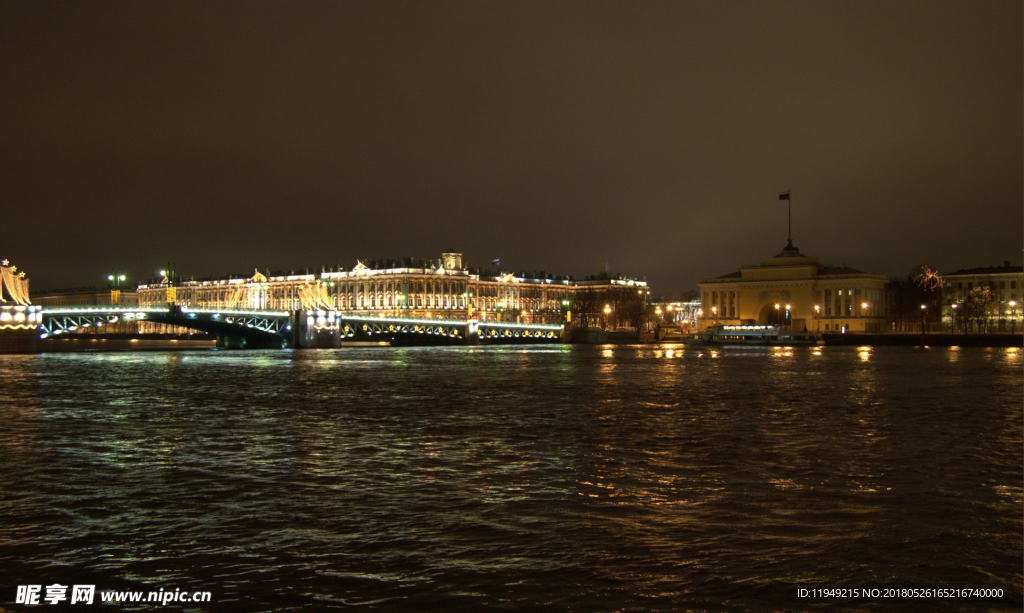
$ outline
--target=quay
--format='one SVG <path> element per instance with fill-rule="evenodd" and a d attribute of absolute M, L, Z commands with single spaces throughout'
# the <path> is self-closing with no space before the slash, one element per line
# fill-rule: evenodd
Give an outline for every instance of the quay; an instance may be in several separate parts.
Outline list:
<path fill-rule="evenodd" d="M 939 333 L 917 334 L 910 333 L 894 334 L 877 333 L 861 334 L 854 333 L 848 334 L 823 334 L 822 338 L 825 346 L 918 346 L 941 347 L 1024 347 L 1024 335 L 1000 333 L 994 334 L 953 334 Z"/>

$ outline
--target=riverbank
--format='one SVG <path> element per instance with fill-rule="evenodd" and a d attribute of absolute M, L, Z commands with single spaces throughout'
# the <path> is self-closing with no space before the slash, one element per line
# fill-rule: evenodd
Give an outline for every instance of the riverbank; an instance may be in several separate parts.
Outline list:
<path fill-rule="evenodd" d="M 1019 347 L 1024 346 L 1024 336 L 1019 334 L 883 334 L 822 334 L 825 346 L 928 346 L 945 347 L 956 346 L 979 347 Z"/>

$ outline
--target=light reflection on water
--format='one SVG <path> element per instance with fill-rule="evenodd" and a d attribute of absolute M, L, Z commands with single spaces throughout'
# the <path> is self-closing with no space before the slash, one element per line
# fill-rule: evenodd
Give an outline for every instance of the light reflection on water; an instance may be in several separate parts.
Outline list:
<path fill-rule="evenodd" d="M 809 605 L 792 597 L 796 586 L 1000 587 L 1016 593 L 985 610 L 1020 610 L 1022 357 L 1019 349 L 593 347 L 348 349 L 339 351 L 64 354 L 0 357 L 0 564 L 9 585 L 62 581 L 116 588 L 176 587 L 211 590 L 218 610 L 290 610 L 359 605 L 368 610 L 804 610 Z M 935 601 L 900 601 L 901 610 L 934 611 Z M 860 601 L 860 610 L 893 610 L 891 601 Z"/>

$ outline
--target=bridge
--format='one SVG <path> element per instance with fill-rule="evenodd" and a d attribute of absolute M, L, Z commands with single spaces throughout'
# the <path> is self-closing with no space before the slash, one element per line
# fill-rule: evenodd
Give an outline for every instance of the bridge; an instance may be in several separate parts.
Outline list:
<path fill-rule="evenodd" d="M 208 333 L 216 337 L 218 346 L 237 348 L 320 348 L 339 347 L 343 341 L 385 341 L 396 345 L 550 343 L 561 342 L 562 326 L 549 324 L 525 324 L 464 320 L 374 317 L 331 311 L 298 310 L 294 311 L 214 309 L 169 305 L 157 307 L 106 306 L 42 308 L 37 316 L 42 339 L 121 322 L 149 322 L 178 326 Z"/>

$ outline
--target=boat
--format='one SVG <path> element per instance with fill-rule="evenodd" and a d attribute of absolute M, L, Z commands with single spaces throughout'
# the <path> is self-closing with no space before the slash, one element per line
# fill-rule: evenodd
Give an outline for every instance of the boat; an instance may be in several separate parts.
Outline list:
<path fill-rule="evenodd" d="M 695 334 L 686 339 L 686 345 L 736 345 L 747 346 L 770 345 L 774 346 L 813 345 L 819 344 L 819 337 L 814 333 L 789 330 L 779 326 L 765 325 L 732 325 L 716 324 L 703 331 Z"/>

